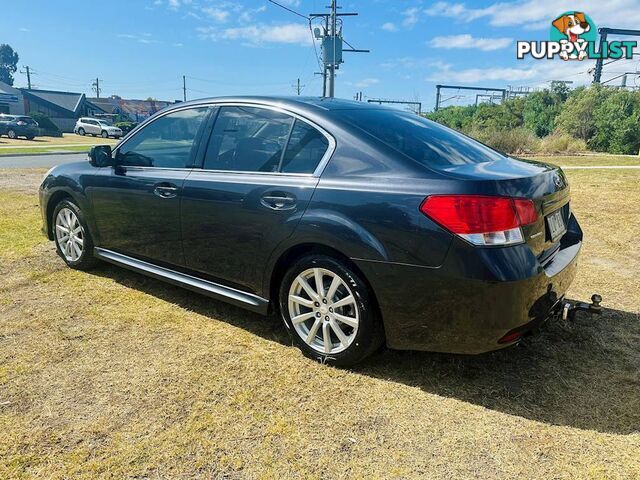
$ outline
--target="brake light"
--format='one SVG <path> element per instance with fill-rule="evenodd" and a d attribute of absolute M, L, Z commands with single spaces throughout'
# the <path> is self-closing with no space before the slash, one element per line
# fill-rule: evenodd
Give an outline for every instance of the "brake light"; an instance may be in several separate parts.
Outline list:
<path fill-rule="evenodd" d="M 434 195 L 426 198 L 421 205 L 420 210 L 427 216 L 448 230 L 475 245 L 508 245 L 524 242 L 520 227 L 535 222 L 538 216 L 532 200 L 490 196 L 472 195 Z"/>

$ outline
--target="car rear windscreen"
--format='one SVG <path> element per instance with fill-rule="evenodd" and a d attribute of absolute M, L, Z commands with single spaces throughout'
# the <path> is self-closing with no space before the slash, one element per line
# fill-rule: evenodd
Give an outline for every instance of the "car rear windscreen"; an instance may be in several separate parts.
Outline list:
<path fill-rule="evenodd" d="M 36 123 L 31 117 L 22 116 L 20 117 L 16 117 L 16 121 L 20 121 L 25 123 L 28 124 L 32 125 Z"/>
<path fill-rule="evenodd" d="M 340 116 L 345 121 L 371 135 L 414 160 L 426 166 L 448 166 L 489 162 L 506 158 L 502 154 L 462 134 L 412 113 L 382 109 L 357 109 L 336 111 L 336 115 Z"/>

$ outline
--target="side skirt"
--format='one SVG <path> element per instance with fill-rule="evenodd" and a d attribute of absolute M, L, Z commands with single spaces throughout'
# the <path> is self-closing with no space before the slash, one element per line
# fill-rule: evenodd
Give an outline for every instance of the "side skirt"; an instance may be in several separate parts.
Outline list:
<path fill-rule="evenodd" d="M 267 315 L 269 302 L 264 298 L 216 283 L 202 279 L 143 261 L 106 249 L 95 247 L 94 254 L 97 258 L 143 274 L 196 292 L 252 311 Z"/>

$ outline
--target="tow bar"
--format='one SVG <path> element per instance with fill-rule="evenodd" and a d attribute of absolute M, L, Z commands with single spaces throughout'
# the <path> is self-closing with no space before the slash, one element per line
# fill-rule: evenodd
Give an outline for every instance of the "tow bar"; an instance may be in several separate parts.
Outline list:
<path fill-rule="evenodd" d="M 602 308 L 600 304 L 602 300 L 601 294 L 593 294 L 591 297 L 592 303 L 565 300 L 562 304 L 562 312 L 561 316 L 563 320 L 567 320 L 573 321 L 575 318 L 576 311 L 584 311 L 593 314 L 601 314 Z"/>

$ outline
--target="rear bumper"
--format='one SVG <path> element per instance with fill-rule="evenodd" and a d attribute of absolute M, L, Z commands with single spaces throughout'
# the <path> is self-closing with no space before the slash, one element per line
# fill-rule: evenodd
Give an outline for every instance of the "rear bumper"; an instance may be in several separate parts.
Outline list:
<path fill-rule="evenodd" d="M 362 260 L 355 261 L 372 285 L 382 313 L 388 346 L 397 349 L 420 350 L 466 354 L 477 354 L 509 346 L 498 342 L 508 333 L 533 328 L 549 316 L 552 309 L 564 295 L 575 277 L 578 258 L 582 243 L 582 232 L 575 218 L 571 215 L 567 233 L 561 240 L 560 250 L 543 266 L 526 244 L 505 248 L 474 248 L 459 240 L 454 240 L 442 267 L 432 268 Z"/>

